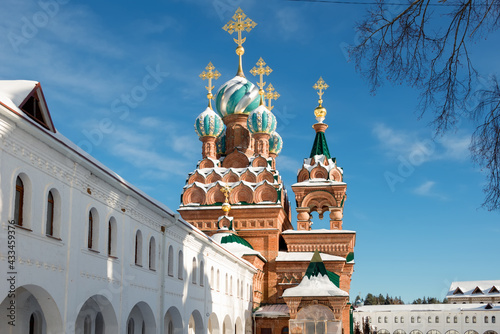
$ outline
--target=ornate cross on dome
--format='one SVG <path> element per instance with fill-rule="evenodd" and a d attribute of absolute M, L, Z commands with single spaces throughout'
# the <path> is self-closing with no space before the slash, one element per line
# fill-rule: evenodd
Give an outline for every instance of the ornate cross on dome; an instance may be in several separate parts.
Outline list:
<path fill-rule="evenodd" d="M 322 97 L 323 93 L 324 95 L 324 90 L 325 90 L 329 87 L 322 78 L 323 77 L 320 77 L 313 87 L 314 89 L 318 91 L 317 93 L 319 97 L 318 101 L 319 105 L 315 108 L 314 112 L 316 119 L 319 123 L 322 123 L 327 113 L 325 108 L 322 105 L 323 102 Z"/>
<path fill-rule="evenodd" d="M 199 75 L 203 80 L 208 79 L 208 86 L 206 86 L 206 88 L 208 92 L 207 96 L 208 100 L 208 106 L 211 110 L 212 109 L 211 100 L 215 98 L 214 97 L 212 93 L 212 89 L 214 89 L 214 86 L 212 86 L 212 79 L 217 80 L 220 76 L 221 75 L 215 68 L 211 62 L 210 62 L 205 69 L 208 71 L 206 72 L 204 71 Z M 215 72 L 212 71 L 215 70 Z"/>
<path fill-rule="evenodd" d="M 313 87 L 314 89 L 318 91 L 317 93 L 319 97 L 319 101 L 318 99 L 319 106 L 321 106 L 323 101 L 322 98 L 323 93 L 324 95 L 324 90 L 325 90 L 329 87 L 322 78 L 323 77 L 320 77 Z"/>
<path fill-rule="evenodd" d="M 260 87 L 259 93 L 261 97 L 260 105 L 264 105 L 264 89 L 263 89 L 266 83 L 267 82 L 263 82 L 263 75 L 269 75 L 272 71 L 272 69 L 268 66 L 264 67 L 266 64 L 261 57 L 256 64 L 259 67 L 253 67 L 249 72 L 255 76 L 259 75 L 260 77 L 260 81 L 256 83 L 258 84 L 256 85 Z"/>
<path fill-rule="evenodd" d="M 232 18 L 236 21 L 230 21 L 223 26 L 224 30 L 231 34 L 235 31 L 238 33 L 238 38 L 233 38 L 237 44 L 236 53 L 239 57 L 239 66 L 237 74 L 238 76 L 245 77 L 242 69 L 242 56 L 244 53 L 244 49 L 242 46 L 246 39 L 246 37 L 242 37 L 242 31 L 247 30 L 245 31 L 250 32 L 257 24 L 249 18 L 244 13 L 240 8 L 238 8 Z"/>
<path fill-rule="evenodd" d="M 265 91 L 267 91 L 264 96 L 267 100 L 268 98 L 268 105 L 267 107 L 269 111 L 270 111 L 275 107 L 271 105 L 272 101 L 273 100 L 277 100 L 280 96 L 280 94 L 276 91 L 272 84 L 269 84 Z"/>

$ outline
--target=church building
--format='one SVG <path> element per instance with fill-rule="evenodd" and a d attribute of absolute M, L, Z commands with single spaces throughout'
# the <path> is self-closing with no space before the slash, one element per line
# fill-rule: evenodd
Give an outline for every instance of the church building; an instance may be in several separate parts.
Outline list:
<path fill-rule="evenodd" d="M 320 97 L 311 122 L 311 152 L 305 152 L 293 188 L 297 212 L 292 213 L 288 195 L 276 161 L 284 143 L 276 131 L 277 120 L 272 111 L 272 101 L 279 97 L 273 86 L 263 81 L 273 70 L 261 58 L 249 72 L 259 79 L 255 85 L 247 79 L 243 66 L 245 34 L 255 28 L 256 24 L 239 9 L 223 28 L 230 34 L 236 33 L 237 75 L 225 82 L 213 95 L 214 83 L 221 75 L 210 62 L 200 77 L 208 82 L 208 106 L 195 120 L 194 129 L 201 142 L 201 159 L 187 176 L 177 213 L 130 184 L 59 133 L 53 123 L 40 83 L 33 81 L 0 81 L 0 271 L 7 276 L 0 281 L 0 333 L 47 334 L 77 333 L 88 334 L 116 333 L 139 334 L 318 333 L 348 334 L 354 329 L 349 294 L 354 264 L 355 231 L 343 229 L 343 215 L 346 193 L 343 171 L 328 149 L 326 115 L 322 97 L 328 86 L 321 77 L 313 87 Z M 330 229 L 312 229 L 312 216 L 314 212 L 330 221 Z"/>

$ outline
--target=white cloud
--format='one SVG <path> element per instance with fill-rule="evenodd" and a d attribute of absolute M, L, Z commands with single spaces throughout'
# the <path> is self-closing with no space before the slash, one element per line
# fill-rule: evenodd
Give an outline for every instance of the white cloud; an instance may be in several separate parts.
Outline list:
<path fill-rule="evenodd" d="M 421 196 L 438 198 L 439 199 L 444 200 L 448 199 L 443 195 L 438 193 L 435 189 L 436 182 L 434 181 L 426 181 L 417 187 L 413 190 L 413 193 L 418 195 Z"/>
<path fill-rule="evenodd" d="M 378 140 L 380 146 L 387 156 L 393 159 L 400 157 L 411 161 L 415 161 L 414 165 L 419 165 L 430 161 L 443 160 L 462 161 L 469 157 L 468 148 L 470 141 L 470 135 L 465 133 L 446 135 L 435 140 L 430 136 L 427 137 L 419 133 L 393 129 L 382 123 L 378 123 L 373 128 L 372 132 Z"/>

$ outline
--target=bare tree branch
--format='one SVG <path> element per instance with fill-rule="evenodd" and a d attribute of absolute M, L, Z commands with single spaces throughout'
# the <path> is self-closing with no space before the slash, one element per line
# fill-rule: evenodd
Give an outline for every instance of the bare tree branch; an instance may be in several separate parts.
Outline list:
<path fill-rule="evenodd" d="M 420 91 L 420 100 L 418 106 L 421 116 L 429 111 L 434 115 L 433 124 L 437 134 L 441 134 L 454 127 L 461 118 L 474 118 L 477 122 L 470 148 L 475 162 L 488 172 L 488 184 L 484 189 L 486 196 L 483 206 L 491 210 L 500 210 L 500 163 L 499 142 L 500 104 L 498 84 L 480 92 L 473 91 L 478 79 L 478 74 L 470 58 L 470 48 L 477 38 L 486 38 L 489 33 L 498 30 L 500 23 L 500 0 L 442 0 L 443 7 L 431 6 L 431 0 L 416 0 L 408 2 L 408 6 L 397 15 L 392 15 L 381 0 L 377 5 L 369 10 L 365 19 L 355 25 L 360 37 L 360 42 L 350 47 L 349 54 L 357 69 L 370 83 L 372 92 L 377 90 L 385 80 L 400 84 L 404 82 Z M 467 102 L 473 94 L 480 100 L 476 110 L 468 110 Z"/>

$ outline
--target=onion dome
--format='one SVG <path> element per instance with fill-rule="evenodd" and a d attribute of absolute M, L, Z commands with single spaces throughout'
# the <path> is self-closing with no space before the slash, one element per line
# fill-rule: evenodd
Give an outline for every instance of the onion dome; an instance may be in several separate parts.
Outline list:
<path fill-rule="evenodd" d="M 221 118 L 231 114 L 248 114 L 259 106 L 260 97 L 259 96 L 259 89 L 252 83 L 243 77 L 237 76 L 222 85 L 216 95 L 216 109 Z"/>
<path fill-rule="evenodd" d="M 222 133 L 217 137 L 216 144 L 217 154 L 223 155 L 226 154 L 226 130 L 224 129 Z"/>
<path fill-rule="evenodd" d="M 271 134 L 275 131 L 277 123 L 276 119 L 273 113 L 268 110 L 264 105 L 261 105 L 251 112 L 247 120 L 247 127 L 250 133 L 264 133 Z"/>
<path fill-rule="evenodd" d="M 224 124 L 222 120 L 213 110 L 208 107 L 208 108 L 197 117 L 194 124 L 195 130 L 199 137 L 209 136 L 216 137 L 220 135 L 224 129 Z"/>
<path fill-rule="evenodd" d="M 277 132 L 273 132 L 269 140 L 269 153 L 278 155 L 281 152 L 283 144 L 283 141 L 281 137 Z"/>

